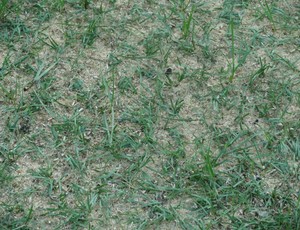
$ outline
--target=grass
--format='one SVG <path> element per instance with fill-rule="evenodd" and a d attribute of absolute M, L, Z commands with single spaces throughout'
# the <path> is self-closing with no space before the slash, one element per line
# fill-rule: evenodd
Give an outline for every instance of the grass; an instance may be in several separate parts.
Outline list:
<path fill-rule="evenodd" d="M 300 141 L 300 116 L 299 4 L 295 1 L 182 1 L 128 1 L 56 0 L 26 1 L 1 1 L 0 6 L 0 162 L 0 229 L 296 229 L 300 229 L 299 177 Z"/>

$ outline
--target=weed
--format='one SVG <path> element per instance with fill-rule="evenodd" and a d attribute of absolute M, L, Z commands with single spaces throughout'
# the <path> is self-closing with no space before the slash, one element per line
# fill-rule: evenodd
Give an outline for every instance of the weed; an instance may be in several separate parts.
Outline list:
<path fill-rule="evenodd" d="M 229 82 L 232 82 L 234 78 L 236 70 L 237 70 L 238 66 L 238 64 L 236 67 L 235 60 L 235 42 L 234 27 L 234 23 L 232 18 L 230 21 L 229 28 L 230 28 L 231 42 L 231 74 L 229 78 Z"/>
<path fill-rule="evenodd" d="M 98 37 L 97 33 L 98 21 L 100 19 L 92 19 L 89 23 L 87 28 L 84 34 L 83 35 L 82 42 L 84 46 L 91 46 L 94 42 L 97 37 Z"/>
<path fill-rule="evenodd" d="M 275 32 L 276 29 L 275 24 L 273 17 L 273 13 L 271 9 L 271 8 L 266 0 L 262 1 L 259 1 L 260 5 L 264 12 L 264 13 L 268 19 L 269 20 L 270 20 L 272 24 L 272 28 Z"/>
<path fill-rule="evenodd" d="M 0 7 L 0 21 L 1 21 L 6 17 L 9 12 L 9 0 L 3 0 L 2 2 L 1 0 Z"/>
<path fill-rule="evenodd" d="M 90 2 L 90 0 L 81 0 L 82 6 L 83 4 L 84 9 L 88 9 Z"/>
<path fill-rule="evenodd" d="M 191 12 L 189 12 L 187 16 L 183 21 L 182 30 L 184 40 L 185 39 L 187 39 L 191 32 L 191 30 L 193 15 L 195 9 L 196 8 L 192 7 Z"/>
<path fill-rule="evenodd" d="M 170 109 L 170 113 L 173 115 L 178 115 L 184 103 L 184 100 L 180 99 L 177 99 L 174 103 L 172 99 L 171 99 Z"/>
<path fill-rule="evenodd" d="M 39 170 L 35 171 L 32 172 L 32 176 L 39 182 L 40 181 L 45 185 L 47 193 L 50 197 L 55 185 L 55 181 L 52 176 L 53 172 L 53 170 L 51 166 L 49 166 L 45 168 L 40 168 Z"/>

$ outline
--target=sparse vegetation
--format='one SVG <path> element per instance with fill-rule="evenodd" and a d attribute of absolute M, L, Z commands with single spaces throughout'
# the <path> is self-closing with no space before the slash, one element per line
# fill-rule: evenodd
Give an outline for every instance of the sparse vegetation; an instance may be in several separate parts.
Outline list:
<path fill-rule="evenodd" d="M 174 0 L 168 1 L 141 1 L 51 0 L 31 1 L 5 0 L 0 3 L 0 223 L 0 229 L 292 229 L 300 229 L 300 200 L 299 196 L 300 160 L 300 6 L 297 0 L 283 1 L 273 0 L 245 1 L 239 0 L 211 1 Z"/>

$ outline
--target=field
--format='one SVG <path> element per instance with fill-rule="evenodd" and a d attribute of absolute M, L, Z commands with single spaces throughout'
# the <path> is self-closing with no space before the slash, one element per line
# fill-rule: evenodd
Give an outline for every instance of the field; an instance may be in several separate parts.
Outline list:
<path fill-rule="evenodd" d="M 0 229 L 96 229 L 288 229 L 293 230 L 300 229 L 300 5 L 299 0 L 127 0 L 1 0 L 0 5 Z"/>

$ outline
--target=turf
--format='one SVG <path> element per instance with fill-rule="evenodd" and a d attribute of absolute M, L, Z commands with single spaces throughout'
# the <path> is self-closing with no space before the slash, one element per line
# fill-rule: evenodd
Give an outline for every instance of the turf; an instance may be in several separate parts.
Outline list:
<path fill-rule="evenodd" d="M 0 4 L 0 223 L 0 229 L 289 229 L 300 229 L 300 201 L 299 194 L 300 164 L 300 5 L 297 0 L 261 0 L 253 1 L 241 0 L 207 1 L 177 0 L 162 1 L 150 0 L 109 0 L 105 1 L 87 0 L 45 0 L 37 1 L 3 0 Z"/>

